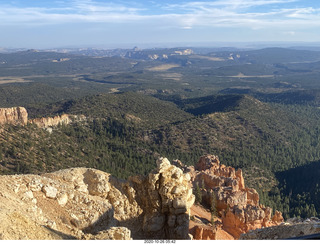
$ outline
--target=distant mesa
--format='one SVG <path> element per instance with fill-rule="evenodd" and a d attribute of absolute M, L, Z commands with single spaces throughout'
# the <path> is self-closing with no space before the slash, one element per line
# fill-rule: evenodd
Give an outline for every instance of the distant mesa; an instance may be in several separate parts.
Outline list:
<path fill-rule="evenodd" d="M 160 50 L 155 49 L 147 50 L 141 50 L 136 47 L 134 49 L 127 52 L 125 56 L 125 57 L 134 59 L 153 60 L 165 60 L 172 56 L 191 55 L 195 52 L 191 49 L 158 49 Z"/>

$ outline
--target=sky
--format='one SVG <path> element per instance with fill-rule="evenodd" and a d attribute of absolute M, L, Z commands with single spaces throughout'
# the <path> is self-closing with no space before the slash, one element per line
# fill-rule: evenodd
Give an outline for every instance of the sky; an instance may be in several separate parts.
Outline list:
<path fill-rule="evenodd" d="M 190 45 L 198 43 L 202 43 L 206 45 L 217 43 L 274 42 L 303 42 L 307 43 L 320 42 L 320 0 L 198 0 L 162 0 L 158 1 L 148 0 L 113 0 L 109 1 L 95 0 L 71 0 L 67 1 L 55 0 L 0 0 L 0 47 L 11 48 L 52 48 L 75 47 L 125 48 L 136 46 L 141 47 L 151 45 Z"/>

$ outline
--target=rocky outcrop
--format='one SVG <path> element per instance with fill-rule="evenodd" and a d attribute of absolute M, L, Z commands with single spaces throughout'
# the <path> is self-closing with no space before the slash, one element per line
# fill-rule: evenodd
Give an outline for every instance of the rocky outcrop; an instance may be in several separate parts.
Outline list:
<path fill-rule="evenodd" d="M 148 236 L 157 239 L 188 239 L 189 217 L 189 211 L 195 200 L 190 183 L 190 178 L 189 174 L 184 174 L 182 170 L 173 165 L 165 158 L 160 158 L 157 162 L 157 170 L 151 173 L 146 178 L 138 177 L 132 177 L 130 181 L 134 182 L 136 187 L 141 194 L 140 196 L 140 206 L 142 206 L 144 213 L 142 229 Z"/>
<path fill-rule="evenodd" d="M 72 122 L 72 118 L 74 117 L 66 114 L 62 114 L 64 115 L 52 117 L 45 117 L 29 120 L 29 122 L 36 125 L 41 128 L 47 128 L 64 124 L 66 125 Z"/>
<path fill-rule="evenodd" d="M 26 125 L 28 122 L 37 125 L 38 127 L 47 129 L 53 127 L 64 124 L 66 125 L 69 124 L 74 121 L 81 121 L 85 119 L 85 116 L 81 115 L 72 115 L 64 114 L 52 117 L 45 117 L 28 120 L 28 115 L 27 110 L 23 107 L 14 107 L 12 108 L 0 108 L 0 125 L 7 124 L 13 124 Z"/>
<path fill-rule="evenodd" d="M 126 181 L 116 179 L 109 174 L 95 169 L 78 168 L 67 169 L 41 175 L 28 175 L 0 176 L 0 216 L 1 220 L 0 231 L 0 239 L 81 239 L 85 240 L 114 239 L 121 240 L 150 238 L 155 239 L 188 239 L 189 215 L 189 210 L 194 202 L 194 198 L 190 184 L 190 177 L 182 172 L 182 170 L 174 166 L 166 159 L 162 158 L 157 161 L 158 167 L 147 176 L 138 176 Z"/>
<path fill-rule="evenodd" d="M 6 124 L 15 124 L 26 125 L 28 121 L 28 114 L 25 108 L 23 107 L 14 107 L 12 108 L 0 108 L 0 123 L 1 125 Z"/>
<path fill-rule="evenodd" d="M 193 238 L 196 240 L 216 240 L 216 235 L 217 231 L 212 229 L 212 227 L 208 226 L 197 226 L 199 225 L 195 226 L 193 230 L 192 229 Z"/>
<path fill-rule="evenodd" d="M 283 220 L 281 213 L 277 211 L 274 217 L 272 217 L 272 209 L 259 204 L 259 196 L 255 189 L 247 188 L 246 189 L 241 169 L 236 170 L 233 168 L 221 164 L 217 156 L 211 155 L 208 155 L 201 157 L 195 167 L 189 167 L 188 170 L 192 176 L 194 187 L 201 186 L 202 202 L 210 208 L 213 204 L 216 211 L 221 218 L 223 229 L 238 239 L 242 233 L 248 232 L 249 230 L 276 225 L 280 224 Z"/>
<path fill-rule="evenodd" d="M 258 229 L 252 230 L 247 233 L 241 235 L 240 240 L 267 240 L 288 239 L 292 239 L 296 238 L 299 239 L 299 237 L 311 235 L 316 234 L 319 236 L 320 230 L 320 219 L 313 217 L 314 218 L 304 220 L 296 219 L 290 219 L 280 225 L 267 228 Z M 303 238 L 306 239 L 308 238 Z"/>
<path fill-rule="evenodd" d="M 131 232 L 128 228 L 124 227 L 112 227 L 107 230 L 99 232 L 95 235 L 89 234 L 85 235 L 82 239 L 89 240 L 132 240 L 131 236 Z"/>

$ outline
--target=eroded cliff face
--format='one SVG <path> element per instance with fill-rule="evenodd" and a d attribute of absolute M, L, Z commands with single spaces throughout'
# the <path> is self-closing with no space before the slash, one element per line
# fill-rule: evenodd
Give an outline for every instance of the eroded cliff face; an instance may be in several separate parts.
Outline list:
<path fill-rule="evenodd" d="M 283 240 L 287 239 L 308 240 L 306 239 L 312 240 L 319 239 L 320 227 L 320 219 L 315 217 L 311 217 L 310 219 L 305 219 L 305 220 L 297 218 L 293 218 L 289 219 L 284 223 L 280 225 L 262 229 L 251 230 L 247 233 L 241 235 L 239 240 Z"/>
<path fill-rule="evenodd" d="M 26 125 L 28 121 L 28 114 L 25 108 L 23 107 L 13 107 L 11 108 L 0 108 L 0 123 L 1 125 L 6 124 L 15 124 Z"/>
<path fill-rule="evenodd" d="M 31 123 L 37 125 L 38 127 L 46 129 L 54 127 L 60 125 L 64 124 L 66 125 L 71 123 L 74 121 L 80 121 L 85 119 L 86 118 L 82 115 L 72 115 L 64 114 L 52 117 L 45 117 L 28 120 L 28 115 L 27 110 L 23 107 L 14 107 L 10 108 L 0 108 L 0 125 L 9 124 L 15 124 L 26 125 L 27 123 Z"/>
<path fill-rule="evenodd" d="M 188 230 L 189 232 L 189 227 L 190 209 L 194 202 L 195 197 L 192 193 L 189 174 L 184 174 L 182 170 L 172 164 L 165 158 L 160 158 L 157 162 L 157 169 L 149 174 L 147 177 L 133 177 L 130 179 L 134 184 L 139 193 L 138 198 L 144 214 L 143 219 L 142 228 L 147 238 L 160 239 L 189 239 Z"/>
<path fill-rule="evenodd" d="M 276 211 L 276 215 L 272 217 L 272 209 L 259 204 L 259 196 L 255 189 L 245 187 L 245 184 L 241 169 L 236 170 L 233 168 L 221 164 L 217 156 L 212 155 L 208 155 L 200 158 L 195 167 L 188 167 L 188 170 L 192 176 L 192 179 L 195 189 L 196 185 L 201 187 L 202 198 L 205 205 L 209 206 L 213 203 L 222 222 L 221 228 L 233 235 L 235 239 L 239 239 L 240 235 L 254 229 L 278 225 L 283 221 L 281 213 Z"/>
<path fill-rule="evenodd" d="M 56 126 L 63 124 L 68 124 L 72 122 L 72 119 L 70 115 L 64 114 L 60 116 L 50 117 L 45 117 L 29 120 L 30 123 L 35 124 L 39 127 L 42 128 L 46 128 Z"/>

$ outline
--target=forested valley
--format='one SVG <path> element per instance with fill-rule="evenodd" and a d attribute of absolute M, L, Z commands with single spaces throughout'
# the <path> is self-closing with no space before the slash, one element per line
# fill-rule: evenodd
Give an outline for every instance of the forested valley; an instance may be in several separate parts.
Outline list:
<path fill-rule="evenodd" d="M 223 164 L 242 169 L 248 186 L 257 189 L 262 203 L 282 212 L 285 218 L 320 216 L 319 174 L 320 170 L 320 119 L 319 100 L 320 95 L 319 72 L 320 52 L 289 49 L 239 50 L 227 51 L 204 50 L 183 55 L 176 55 L 177 48 L 140 51 L 129 50 L 125 56 L 95 58 L 90 56 L 32 51 L 0 55 L 0 107 L 24 106 L 27 110 L 31 119 L 64 114 L 83 115 L 86 119 L 66 125 L 60 125 L 48 131 L 31 124 L 25 125 L 2 125 L 0 133 L 0 156 L 1 174 L 32 173 L 50 172 L 60 169 L 74 167 L 90 167 L 102 170 L 124 179 L 136 174 L 145 174 L 155 167 L 155 161 L 160 155 L 170 160 L 179 159 L 185 164 L 192 165 L 204 154 L 217 154 Z M 148 58 L 155 53 L 161 58 L 155 60 Z"/>

